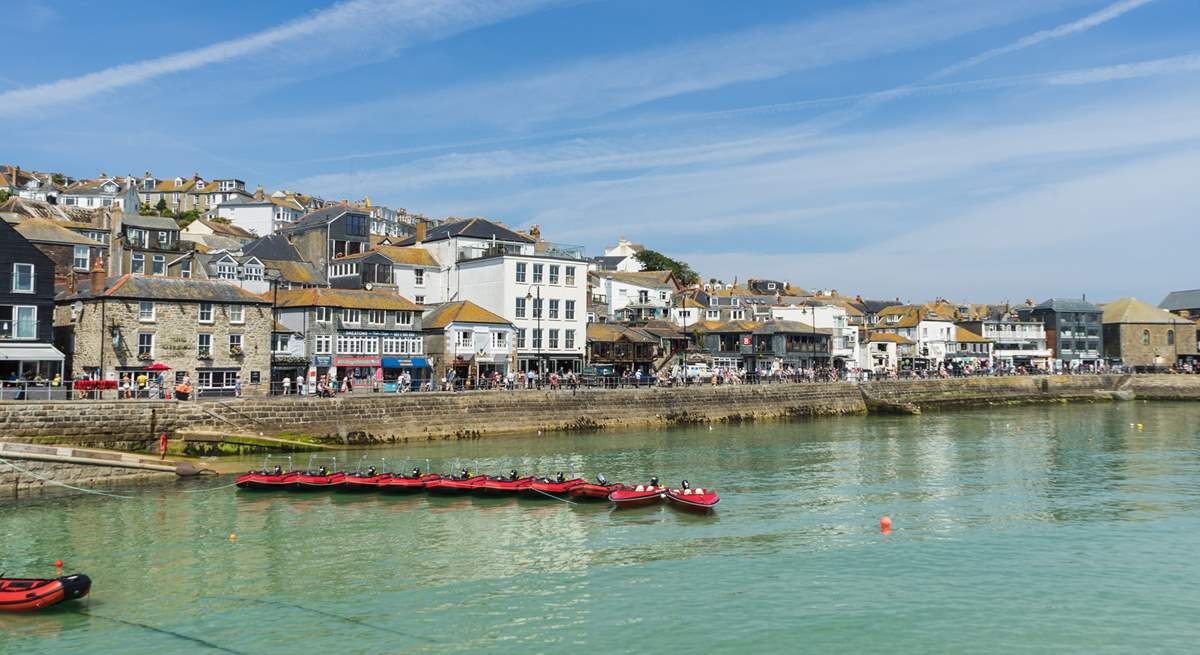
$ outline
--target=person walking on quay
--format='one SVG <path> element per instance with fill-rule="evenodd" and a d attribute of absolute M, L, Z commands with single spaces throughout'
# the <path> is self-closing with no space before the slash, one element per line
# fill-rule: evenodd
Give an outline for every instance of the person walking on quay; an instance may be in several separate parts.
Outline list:
<path fill-rule="evenodd" d="M 290 376 L 285 375 L 282 381 L 282 395 L 290 395 L 291 380 Z"/>
<path fill-rule="evenodd" d="M 241 384 L 240 373 L 239 375 L 235 375 L 234 392 L 235 397 L 239 398 L 242 397 L 242 388 Z"/>
<path fill-rule="evenodd" d="M 148 380 L 147 376 L 145 372 L 141 372 L 137 375 L 136 380 L 137 396 L 142 397 L 144 396 Z"/>
<path fill-rule="evenodd" d="M 130 379 L 128 374 L 123 374 L 120 381 L 119 394 L 119 398 L 126 399 L 130 397 Z"/>

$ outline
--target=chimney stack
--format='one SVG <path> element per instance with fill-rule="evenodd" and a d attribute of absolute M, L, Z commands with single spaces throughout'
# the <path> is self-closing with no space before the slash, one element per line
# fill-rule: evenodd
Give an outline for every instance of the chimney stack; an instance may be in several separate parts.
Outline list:
<path fill-rule="evenodd" d="M 77 290 L 77 273 L 73 270 L 67 275 L 67 289 L 69 294 L 74 294 Z"/>
<path fill-rule="evenodd" d="M 264 190 L 262 186 L 258 185 L 255 190 L 254 197 L 255 200 L 260 202 L 264 200 Z"/>
<path fill-rule="evenodd" d="M 106 274 L 102 255 L 98 255 L 89 274 L 91 292 L 93 296 L 99 296 L 105 291 Z"/>
<path fill-rule="evenodd" d="M 416 245 L 420 245 L 426 237 L 426 226 L 425 222 L 421 221 L 416 224 L 415 243 Z"/>

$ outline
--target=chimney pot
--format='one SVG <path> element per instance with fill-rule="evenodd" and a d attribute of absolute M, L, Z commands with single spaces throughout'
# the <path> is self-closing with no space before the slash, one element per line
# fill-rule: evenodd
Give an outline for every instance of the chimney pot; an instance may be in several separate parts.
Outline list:
<path fill-rule="evenodd" d="M 92 296 L 100 296 L 104 291 L 106 276 L 102 255 L 97 257 L 89 274 L 89 279 Z"/>
<path fill-rule="evenodd" d="M 418 222 L 416 227 L 415 242 L 418 245 L 422 243 L 426 237 L 426 224 L 423 222 Z"/>

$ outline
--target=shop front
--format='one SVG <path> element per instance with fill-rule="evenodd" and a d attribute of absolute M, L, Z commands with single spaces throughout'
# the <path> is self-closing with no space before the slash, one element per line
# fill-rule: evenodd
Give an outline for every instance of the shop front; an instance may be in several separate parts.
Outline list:
<path fill-rule="evenodd" d="M 335 356 L 333 362 L 333 367 L 336 371 L 336 375 L 339 380 L 349 378 L 355 387 L 370 386 L 377 380 L 377 376 L 381 374 L 381 358 L 376 356 L 363 356 L 354 355 L 350 356 Z"/>
<path fill-rule="evenodd" d="M 431 379 L 431 370 L 429 360 L 424 357 L 382 357 L 381 365 L 383 372 L 383 391 L 388 392 L 395 392 L 398 381 L 406 372 L 411 379 L 411 390 L 418 390 Z"/>

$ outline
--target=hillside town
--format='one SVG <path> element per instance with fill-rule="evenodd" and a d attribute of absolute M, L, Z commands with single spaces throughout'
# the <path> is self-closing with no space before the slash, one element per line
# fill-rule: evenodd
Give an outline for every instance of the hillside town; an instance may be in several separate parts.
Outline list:
<path fill-rule="evenodd" d="M 0 370 L 4 398 L 70 397 L 74 394 L 188 399 L 239 395 L 373 393 L 530 387 L 713 384 L 1017 374 L 1063 374 L 1112 370 L 1195 372 L 1200 361 L 1200 289 L 1175 291 L 1155 304 L 1138 299 L 1032 298 L 1016 304 L 981 303 L 974 299 L 888 299 L 758 277 L 707 279 L 650 247 L 615 235 L 601 254 L 551 240 L 534 224 L 523 230 L 484 216 L 435 218 L 362 200 L 331 200 L 293 190 L 248 190 L 242 179 L 101 175 L 85 179 L 2 164 L 0 171 Z"/>

